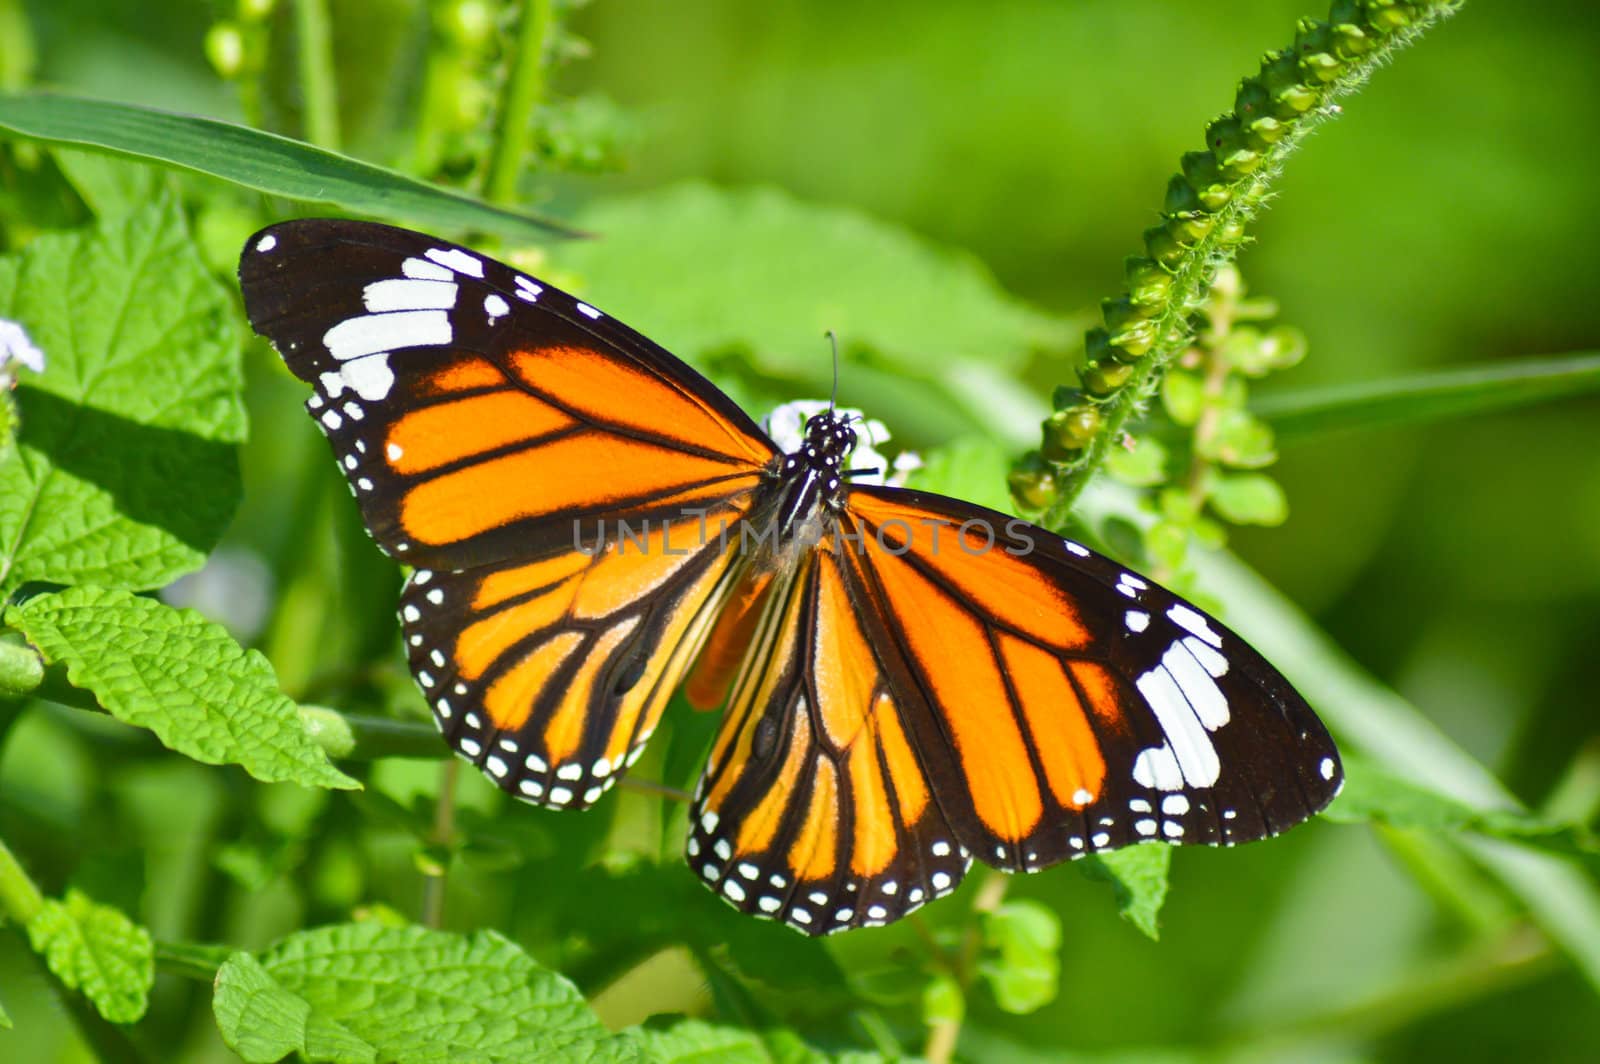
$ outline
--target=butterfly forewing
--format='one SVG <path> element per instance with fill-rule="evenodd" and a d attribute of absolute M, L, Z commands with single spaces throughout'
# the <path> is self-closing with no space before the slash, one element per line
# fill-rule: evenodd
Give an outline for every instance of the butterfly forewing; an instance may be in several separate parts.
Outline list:
<path fill-rule="evenodd" d="M 246 308 L 254 329 L 271 339 L 293 372 L 314 386 L 307 408 L 325 432 L 379 546 L 417 568 L 403 592 L 401 612 L 411 669 L 450 743 L 513 795 L 557 808 L 590 805 L 636 757 L 732 585 L 737 553 L 697 531 L 703 521 L 737 522 L 746 512 L 775 450 L 757 426 L 697 373 L 657 346 L 567 294 L 468 250 L 417 233 L 359 222 L 304 220 L 267 228 L 248 242 L 239 267 Z M 617 549 L 624 526 L 637 537 Z"/>
<path fill-rule="evenodd" d="M 773 453 L 772 445 L 747 416 L 689 367 L 647 340 L 569 295 L 473 252 L 416 233 L 368 223 L 305 220 L 269 227 L 251 239 L 240 262 L 241 285 L 252 326 L 273 341 L 293 373 L 315 386 L 307 407 L 330 440 L 378 544 L 403 562 L 435 569 L 465 568 L 570 549 L 581 518 L 663 519 L 752 489 Z"/>

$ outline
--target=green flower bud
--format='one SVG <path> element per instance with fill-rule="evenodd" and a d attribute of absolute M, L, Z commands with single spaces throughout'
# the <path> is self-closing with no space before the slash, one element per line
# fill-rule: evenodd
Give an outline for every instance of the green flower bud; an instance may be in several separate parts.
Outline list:
<path fill-rule="evenodd" d="M 1008 484 L 1013 498 L 1021 509 L 1039 511 L 1048 508 L 1055 499 L 1057 488 L 1054 472 L 1037 451 L 1030 451 L 1023 455 L 1008 476 Z"/>
<path fill-rule="evenodd" d="M 1299 62 L 1300 68 L 1308 81 L 1325 84 L 1333 82 L 1345 70 L 1345 64 L 1330 52 L 1318 52 L 1302 56 Z"/>
<path fill-rule="evenodd" d="M 1185 257 L 1186 249 L 1176 241 L 1164 226 L 1157 226 L 1146 230 L 1143 235 L 1146 250 L 1151 258 L 1168 267 L 1175 267 Z"/>
<path fill-rule="evenodd" d="M 1169 296 L 1172 285 L 1172 275 L 1153 260 L 1134 256 L 1125 260 L 1125 276 L 1130 300 L 1142 304 L 1161 303 Z"/>
<path fill-rule="evenodd" d="M 1094 328 L 1085 334 L 1085 349 L 1087 360 L 1092 362 L 1113 361 L 1124 363 L 1131 363 L 1137 361 L 1137 356 L 1127 350 L 1114 346 L 1111 342 L 1109 334 L 1104 328 Z M 1060 409 L 1064 404 L 1057 403 L 1055 408 Z"/>
<path fill-rule="evenodd" d="M 1064 410 L 1077 405 L 1083 400 L 1083 394 L 1080 389 L 1069 385 L 1061 384 L 1053 388 L 1051 404 L 1053 410 Z"/>
<path fill-rule="evenodd" d="M 1133 376 L 1135 369 L 1134 365 L 1111 362 L 1090 364 L 1081 370 L 1079 375 L 1086 393 L 1097 398 L 1106 398 L 1127 383 Z"/>
<path fill-rule="evenodd" d="M 1213 121 L 1206 129 L 1206 142 L 1215 158 L 1224 177 L 1230 180 L 1235 180 L 1252 172 L 1260 164 L 1260 154 L 1249 146 L 1244 131 L 1236 117 L 1229 115 Z"/>
<path fill-rule="evenodd" d="M 1190 247 L 1208 235 L 1216 222 L 1214 216 L 1205 212 L 1189 211 L 1176 213 L 1168 217 L 1166 227 L 1178 242 Z"/>
<path fill-rule="evenodd" d="M 1287 124 L 1271 116 L 1264 116 L 1249 123 L 1245 127 L 1248 143 L 1258 151 L 1264 151 L 1281 139 L 1288 128 Z"/>
<path fill-rule="evenodd" d="M 1182 160 L 1182 169 L 1185 177 L 1195 191 L 1200 204 L 1206 209 L 1215 211 L 1227 204 L 1232 197 L 1232 190 L 1229 186 L 1229 179 L 1224 177 L 1215 157 L 1208 151 L 1186 153 Z"/>
<path fill-rule="evenodd" d="M 1154 321 L 1133 321 L 1112 332 L 1110 338 L 1114 345 L 1121 348 L 1136 358 L 1147 353 L 1156 339 L 1157 329 Z"/>
<path fill-rule="evenodd" d="M 238 17 L 245 22 L 256 22 L 263 21 L 271 15 L 276 6 L 276 0 L 240 0 L 238 7 Z"/>
<path fill-rule="evenodd" d="M 1343 25 L 1360 25 L 1364 18 L 1362 0 L 1333 0 L 1330 10 L 1329 17 L 1330 24 L 1336 27 Z"/>
<path fill-rule="evenodd" d="M 1114 335 L 1127 325 L 1145 321 L 1155 313 L 1156 308 L 1135 304 L 1126 295 L 1112 299 L 1103 299 L 1101 305 L 1102 315 L 1108 332 Z"/>
<path fill-rule="evenodd" d="M 1375 42 L 1363 32 L 1360 26 L 1352 23 L 1336 23 L 1332 26 L 1333 46 L 1334 54 L 1343 60 L 1348 61 L 1356 59 L 1370 51 Z"/>
<path fill-rule="evenodd" d="M 1245 238 L 1245 219 L 1241 216 L 1236 215 L 1222 221 L 1221 225 L 1217 229 L 1217 238 L 1219 243 L 1223 245 L 1230 245 L 1237 244 Z"/>
<path fill-rule="evenodd" d="M 1292 51 L 1280 51 L 1269 54 L 1263 61 L 1259 78 L 1273 101 L 1274 116 L 1281 120 L 1288 120 L 1298 117 L 1316 104 L 1319 95 L 1316 91 L 1303 83 L 1303 75 L 1299 68 L 1297 58 Z"/>
<path fill-rule="evenodd" d="M 1272 98 L 1257 78 L 1246 78 L 1239 84 L 1234 103 L 1234 113 L 1242 123 L 1247 123 L 1262 116 L 1273 114 Z"/>
<path fill-rule="evenodd" d="M 1364 0 L 1363 5 L 1367 24 L 1383 35 L 1411 25 L 1412 16 L 1403 0 Z"/>
<path fill-rule="evenodd" d="M 210 27 L 204 39 L 204 51 L 208 60 L 219 75 L 225 79 L 237 78 L 243 67 L 245 50 L 243 35 L 238 25 L 232 22 L 218 22 Z"/>
<path fill-rule="evenodd" d="M 1053 413 L 1045 420 L 1041 453 L 1047 460 L 1060 463 L 1071 461 L 1092 441 L 1101 424 L 1101 416 L 1098 408 L 1092 405 L 1082 405 Z"/>
<path fill-rule="evenodd" d="M 1198 210 L 1201 205 L 1198 195 L 1188 180 L 1180 174 L 1174 176 L 1169 180 L 1163 208 L 1166 213 L 1173 213 Z"/>

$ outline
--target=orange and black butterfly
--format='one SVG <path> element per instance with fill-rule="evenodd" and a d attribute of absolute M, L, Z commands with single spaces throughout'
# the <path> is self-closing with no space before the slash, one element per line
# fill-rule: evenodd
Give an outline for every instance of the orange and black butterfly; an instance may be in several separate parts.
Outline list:
<path fill-rule="evenodd" d="M 554 809 L 591 806 L 637 759 L 675 689 L 725 714 L 694 797 L 686 851 L 694 872 L 738 909 L 814 934 L 887 923 L 954 889 L 974 859 L 1014 873 L 1148 840 L 1227 845 L 1272 836 L 1322 810 L 1342 785 L 1338 752 L 1322 724 L 1285 679 L 1236 635 L 1190 604 L 1081 545 L 991 510 L 934 494 L 864 483 L 849 465 L 857 426 L 830 408 L 810 417 L 788 454 L 713 384 L 656 344 L 572 296 L 468 250 L 416 232 L 352 221 L 298 220 L 264 229 L 246 244 L 239 272 L 250 322 L 315 391 L 306 405 L 330 441 L 378 545 L 413 568 L 399 609 L 411 668 L 448 742 L 513 796 Z"/>

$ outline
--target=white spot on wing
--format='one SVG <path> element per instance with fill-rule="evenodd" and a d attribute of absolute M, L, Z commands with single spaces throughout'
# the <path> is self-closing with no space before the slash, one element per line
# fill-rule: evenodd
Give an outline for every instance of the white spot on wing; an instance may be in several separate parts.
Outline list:
<path fill-rule="evenodd" d="M 1175 757 L 1183 778 L 1192 787 L 1208 787 L 1216 783 L 1220 770 L 1220 763 L 1205 727 L 1196 715 L 1177 680 L 1164 664 L 1141 675 L 1135 685 L 1153 709 L 1167 739 L 1167 747 Z M 1226 702 L 1222 703 L 1222 711 L 1226 720 Z M 1206 682 L 1216 689 L 1207 676 Z M 1138 779 L 1138 763 L 1134 771 Z"/>
<path fill-rule="evenodd" d="M 332 356 L 342 361 L 403 347 L 448 345 L 453 339 L 453 331 L 447 312 L 440 310 L 415 310 L 352 317 L 338 323 L 324 333 L 323 341 Z"/>
<path fill-rule="evenodd" d="M 496 293 L 492 293 L 484 298 L 484 308 L 491 324 L 498 318 L 507 315 L 510 309 L 509 305 L 503 297 Z"/>
<path fill-rule="evenodd" d="M 459 248 L 437 248 L 428 250 L 425 254 L 428 259 L 459 273 L 482 279 L 484 275 L 483 261 Z"/>
<path fill-rule="evenodd" d="M 424 280 L 453 282 L 455 275 L 449 270 L 435 263 L 421 258 L 412 257 L 406 259 L 402 264 L 402 272 L 405 277 Z"/>
<path fill-rule="evenodd" d="M 1150 619 L 1148 613 L 1136 610 L 1128 610 L 1125 615 L 1125 624 L 1128 630 L 1135 633 L 1140 633 L 1146 630 Z"/>
<path fill-rule="evenodd" d="M 363 288 L 363 304 L 369 313 L 437 309 L 449 309 L 455 306 L 459 286 L 452 281 L 430 280 L 401 278 L 374 281 Z"/>
<path fill-rule="evenodd" d="M 1319 764 L 1319 772 L 1324 780 L 1331 780 L 1334 774 L 1335 766 L 1333 759 L 1329 757 L 1324 757 Z"/>
<path fill-rule="evenodd" d="M 272 251 L 277 246 L 277 239 L 275 235 L 267 234 L 260 239 L 256 245 L 256 250 L 263 253 Z"/>
<path fill-rule="evenodd" d="M 575 304 L 578 312 L 591 319 L 597 319 L 601 316 L 600 312 L 593 307 L 581 302 Z"/>
<path fill-rule="evenodd" d="M 1206 617 L 1182 603 L 1171 606 L 1167 612 L 1172 621 L 1204 640 L 1212 646 L 1221 648 L 1221 637 L 1209 627 Z"/>
<path fill-rule="evenodd" d="M 389 363 L 387 353 L 379 353 L 350 360 L 343 364 L 341 375 L 343 379 L 363 400 L 376 401 L 386 398 L 396 379 Z"/>

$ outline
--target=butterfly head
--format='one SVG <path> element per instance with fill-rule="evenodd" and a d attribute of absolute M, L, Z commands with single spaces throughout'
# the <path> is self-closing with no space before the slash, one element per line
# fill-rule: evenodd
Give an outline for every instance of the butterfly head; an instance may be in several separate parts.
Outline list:
<path fill-rule="evenodd" d="M 830 409 L 810 417 L 806 424 L 804 444 L 801 453 L 809 464 L 827 466 L 836 472 L 844 466 L 847 459 L 857 442 L 857 435 L 848 417 Z"/>

